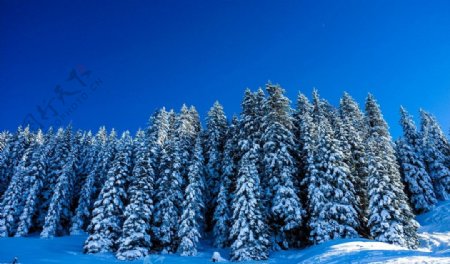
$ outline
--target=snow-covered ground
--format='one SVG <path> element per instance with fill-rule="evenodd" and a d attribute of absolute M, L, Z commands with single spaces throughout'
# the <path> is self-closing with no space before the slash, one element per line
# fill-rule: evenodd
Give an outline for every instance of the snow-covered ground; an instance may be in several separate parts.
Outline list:
<path fill-rule="evenodd" d="M 418 216 L 417 219 L 421 225 L 420 231 L 421 247 L 417 250 L 410 250 L 384 243 L 376 242 L 364 239 L 336 240 L 301 250 L 294 250 L 275 252 L 271 254 L 270 260 L 256 263 L 388 263 L 450 263 L 450 202 L 442 202 L 431 212 Z M 116 259 L 112 254 L 106 254 L 86 255 L 82 253 L 82 246 L 86 235 L 63 237 L 51 239 L 41 239 L 37 237 L 21 238 L 0 238 L 0 263 L 11 263 L 16 256 L 20 263 L 125 263 Z M 210 259 L 215 249 L 205 246 L 199 248 L 200 253 L 195 257 L 182 257 L 175 255 L 152 255 L 143 260 L 126 263 L 170 264 L 197 263 L 211 263 Z M 228 251 L 220 251 L 221 255 L 227 259 Z"/>

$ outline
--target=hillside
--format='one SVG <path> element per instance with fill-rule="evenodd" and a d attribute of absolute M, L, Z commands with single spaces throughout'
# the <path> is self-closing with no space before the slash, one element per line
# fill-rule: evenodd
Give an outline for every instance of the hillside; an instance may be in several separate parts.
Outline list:
<path fill-rule="evenodd" d="M 450 263 L 450 201 L 439 203 L 434 210 L 417 217 L 421 227 L 419 231 L 421 243 L 419 250 L 410 250 L 389 244 L 362 239 L 351 239 L 330 241 L 317 246 L 313 246 L 302 250 L 291 250 L 272 253 L 269 261 L 253 262 L 246 263 L 411 263 Z M 125 263 L 118 260 L 111 254 L 84 255 L 81 251 L 86 235 L 70 236 L 49 239 L 41 239 L 37 237 L 21 238 L 0 238 L 0 263 L 10 263 L 17 256 L 20 263 Z M 144 263 L 164 264 L 201 263 L 211 263 L 210 259 L 215 249 L 202 244 L 196 257 L 181 257 L 175 254 L 161 255 L 151 255 L 145 259 Z M 228 251 L 221 251 L 223 258 L 228 258 Z M 126 262 L 128 263 L 142 263 L 142 261 Z"/>

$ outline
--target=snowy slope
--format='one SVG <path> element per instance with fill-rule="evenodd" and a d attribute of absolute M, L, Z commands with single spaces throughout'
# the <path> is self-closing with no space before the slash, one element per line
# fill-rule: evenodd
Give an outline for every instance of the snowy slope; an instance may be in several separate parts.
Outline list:
<path fill-rule="evenodd" d="M 275 252 L 271 254 L 270 260 L 262 262 L 251 262 L 255 263 L 388 263 L 450 263 L 450 202 L 442 202 L 431 212 L 418 216 L 417 219 L 421 225 L 420 231 L 421 245 L 418 250 L 410 250 L 384 243 L 376 242 L 364 239 L 340 240 L 331 241 L 301 250 L 294 250 Z M 125 263 L 116 259 L 112 254 L 106 254 L 86 255 L 81 252 L 83 243 L 87 236 L 83 235 L 48 239 L 41 239 L 37 237 L 23 238 L 0 238 L 0 263 L 10 263 L 16 255 L 21 263 Z M 144 261 L 124 262 L 127 263 L 177 264 L 190 263 L 211 263 L 210 259 L 215 249 L 203 245 L 199 250 L 199 255 L 195 257 L 180 257 L 176 255 L 154 255 L 147 257 Z M 222 257 L 228 258 L 227 251 L 221 251 Z"/>
<path fill-rule="evenodd" d="M 421 244 L 419 250 L 410 250 L 389 244 L 362 239 L 346 240 L 335 240 L 303 250 L 285 257 L 291 259 L 295 259 L 296 263 L 450 263 L 450 201 L 439 203 L 434 210 L 428 213 L 421 215 L 416 218 L 421 225 L 419 231 Z M 279 259 L 283 258 L 284 253 L 280 253 Z"/>

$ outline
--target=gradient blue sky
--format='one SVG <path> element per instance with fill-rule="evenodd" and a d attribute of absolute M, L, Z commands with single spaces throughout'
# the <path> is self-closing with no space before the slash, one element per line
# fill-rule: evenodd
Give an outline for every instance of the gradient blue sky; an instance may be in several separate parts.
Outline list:
<path fill-rule="evenodd" d="M 146 125 L 149 115 L 156 109 L 163 106 L 179 109 L 182 103 L 195 105 L 203 117 L 216 99 L 222 103 L 228 116 L 240 112 L 240 102 L 245 88 L 257 89 L 269 80 L 282 85 L 293 102 L 299 90 L 310 96 L 313 87 L 318 88 L 321 95 L 336 105 L 344 90 L 348 92 L 363 105 L 365 97 L 369 91 L 377 97 L 394 136 L 399 136 L 398 113 L 401 104 L 417 117 L 420 106 L 435 114 L 448 133 L 450 116 L 450 1 L 164 1 L 48 1 L 0 0 L 0 130 L 7 129 L 14 130 L 29 113 L 36 119 L 41 118 L 37 107 L 44 109 L 48 119 L 40 121 L 45 125 L 65 113 L 64 123 L 70 120 L 75 128 L 96 130 L 101 125 L 134 131 Z M 67 81 L 72 68 L 79 74 L 91 72 L 90 79 L 83 79 L 84 86 L 74 80 Z M 95 91 L 84 90 L 95 78 L 102 81 Z M 58 84 L 65 93 L 63 102 L 56 97 L 55 88 Z"/>

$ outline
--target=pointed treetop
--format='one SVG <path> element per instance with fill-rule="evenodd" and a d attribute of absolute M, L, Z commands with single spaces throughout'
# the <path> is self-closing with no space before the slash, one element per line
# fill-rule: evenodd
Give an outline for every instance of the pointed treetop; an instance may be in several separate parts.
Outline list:
<path fill-rule="evenodd" d="M 188 111 L 188 107 L 187 107 L 186 103 L 183 103 L 181 108 L 181 112 L 186 111 Z"/>
<path fill-rule="evenodd" d="M 45 137 L 41 129 L 39 128 L 36 135 L 35 140 L 35 141 L 38 145 L 42 145 L 44 142 Z"/>
<path fill-rule="evenodd" d="M 312 92 L 313 104 L 316 112 L 317 111 L 321 108 L 320 107 L 321 101 L 320 96 L 317 89 L 315 87 Z"/>
<path fill-rule="evenodd" d="M 400 123 L 403 129 L 403 134 L 407 143 L 412 145 L 413 146 L 417 147 L 419 136 L 417 129 L 412 117 L 406 110 L 403 106 L 400 106 L 400 112 L 401 116 Z"/>
<path fill-rule="evenodd" d="M 117 137 L 117 133 L 115 129 L 113 128 L 110 133 L 109 138 L 111 140 L 115 140 Z"/>
<path fill-rule="evenodd" d="M 358 104 L 351 95 L 346 92 L 345 91 L 341 99 L 340 100 L 340 106 L 342 110 L 348 114 L 352 113 L 354 114 L 356 114 L 352 112 L 359 110 L 359 106 Z M 357 113 L 358 115 L 361 113 Z"/>
<path fill-rule="evenodd" d="M 135 138 L 138 139 L 138 138 L 143 139 L 145 137 L 145 133 L 140 127 L 136 133 L 136 134 Z"/>
<path fill-rule="evenodd" d="M 222 108 L 223 108 L 223 107 L 219 101 L 217 100 L 216 100 L 213 105 L 213 107 L 211 107 L 211 111 L 213 108 L 220 108 L 218 109 Z"/>
<path fill-rule="evenodd" d="M 254 94 L 255 99 L 258 104 L 262 102 L 262 100 L 263 102 L 265 98 L 265 94 L 264 91 L 260 86 L 257 91 Z"/>
<path fill-rule="evenodd" d="M 390 138 L 389 129 L 388 125 L 384 119 L 379 106 L 373 95 L 369 93 L 366 100 L 365 108 L 367 117 L 367 122 L 370 135 L 371 134 L 377 134 L 380 136 L 384 136 Z"/>
<path fill-rule="evenodd" d="M 303 114 L 307 112 L 311 112 L 312 108 L 312 106 L 309 100 L 303 93 L 299 92 L 297 98 L 297 113 L 302 115 Z"/>

